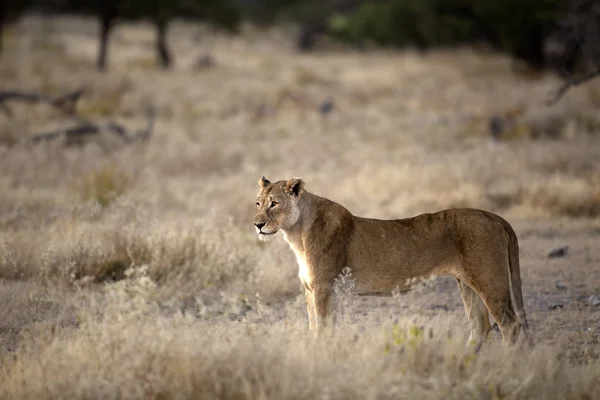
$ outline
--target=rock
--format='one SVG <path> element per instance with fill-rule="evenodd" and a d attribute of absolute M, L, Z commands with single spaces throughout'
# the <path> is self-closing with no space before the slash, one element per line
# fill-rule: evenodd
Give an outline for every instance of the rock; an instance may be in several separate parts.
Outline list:
<path fill-rule="evenodd" d="M 198 58 L 198 59 L 195 64 L 195 69 L 197 70 L 201 70 L 213 67 L 216 64 L 213 58 L 209 55 L 203 55 Z"/>
<path fill-rule="evenodd" d="M 502 117 L 495 115 L 491 117 L 490 116 L 488 123 L 489 130 L 492 137 L 499 140 L 506 127 L 506 121 Z"/>
<path fill-rule="evenodd" d="M 562 309 L 564 306 L 564 304 L 560 302 L 554 302 L 549 304 L 548 309 L 551 310 Z"/>
<path fill-rule="evenodd" d="M 328 100 L 324 102 L 319 106 L 319 110 L 322 114 L 326 115 L 332 112 L 334 108 L 334 104 L 332 100 Z"/>
<path fill-rule="evenodd" d="M 432 310 L 440 310 L 447 311 L 450 309 L 445 305 L 435 304 L 428 307 Z"/>
<path fill-rule="evenodd" d="M 591 295 L 588 300 L 589 304 L 596 307 L 600 307 L 600 296 L 598 295 Z"/>
<path fill-rule="evenodd" d="M 562 281 L 558 280 L 555 283 L 555 287 L 560 290 L 566 290 L 567 288 L 567 287 Z"/>
<path fill-rule="evenodd" d="M 238 315 L 234 313 L 229 313 L 228 316 L 229 320 L 234 321 L 238 320 Z"/>
<path fill-rule="evenodd" d="M 560 246 L 562 247 L 558 247 L 552 250 L 548 255 L 549 258 L 555 258 L 562 257 L 566 256 L 567 253 L 569 248 L 568 246 Z"/>

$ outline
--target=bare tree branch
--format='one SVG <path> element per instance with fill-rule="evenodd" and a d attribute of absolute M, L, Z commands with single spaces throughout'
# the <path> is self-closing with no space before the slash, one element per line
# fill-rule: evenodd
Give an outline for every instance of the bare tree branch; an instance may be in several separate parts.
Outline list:
<path fill-rule="evenodd" d="M 589 81 L 599 76 L 600 76 L 600 69 L 591 72 L 582 77 L 578 78 L 567 78 L 566 82 L 562 85 L 559 88 L 553 96 L 545 102 L 548 105 L 555 105 L 558 101 L 571 87 L 580 85 Z"/>
<path fill-rule="evenodd" d="M 556 104 L 571 87 L 580 85 L 592 80 L 600 75 L 600 24 L 600 4 L 595 0 L 570 0 L 566 16 L 559 24 L 558 35 L 564 42 L 564 50 L 561 55 L 562 65 L 560 73 L 565 81 L 546 102 L 547 106 Z M 591 71 L 580 77 L 573 77 L 574 71 L 581 62 L 592 64 Z"/>

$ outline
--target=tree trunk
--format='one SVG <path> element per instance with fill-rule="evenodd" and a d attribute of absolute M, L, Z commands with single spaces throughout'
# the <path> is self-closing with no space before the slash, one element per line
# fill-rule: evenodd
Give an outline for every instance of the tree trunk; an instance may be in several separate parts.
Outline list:
<path fill-rule="evenodd" d="M 532 26 L 529 32 L 529 40 L 521 44 L 515 49 L 514 54 L 517 57 L 527 62 L 532 67 L 539 70 L 543 69 L 546 63 L 544 52 L 544 36 L 542 28 L 539 26 Z"/>
<path fill-rule="evenodd" d="M 325 33 L 326 27 L 324 23 L 319 21 L 320 22 L 311 22 L 303 23 L 300 30 L 299 36 L 296 43 L 296 46 L 299 51 L 306 52 L 313 50 L 315 46 L 318 35 Z"/>
<path fill-rule="evenodd" d="M 164 68 L 169 68 L 172 64 L 172 57 L 166 40 L 168 27 L 168 22 L 169 22 L 167 18 L 158 18 L 155 22 L 157 31 L 156 46 L 157 53 L 159 60 L 160 65 Z"/>
<path fill-rule="evenodd" d="M 2 55 L 3 49 L 3 39 L 4 29 L 7 18 L 8 10 L 7 11 L 8 5 L 8 1 L 6 0 L 0 0 L 0 56 Z"/>
<path fill-rule="evenodd" d="M 110 34 L 114 25 L 115 20 L 118 14 L 118 6 L 119 0 L 105 0 L 107 2 L 101 3 L 99 13 L 101 28 L 100 26 L 99 49 L 97 63 L 97 68 L 102 71 L 106 70 L 107 64 L 108 43 Z"/>

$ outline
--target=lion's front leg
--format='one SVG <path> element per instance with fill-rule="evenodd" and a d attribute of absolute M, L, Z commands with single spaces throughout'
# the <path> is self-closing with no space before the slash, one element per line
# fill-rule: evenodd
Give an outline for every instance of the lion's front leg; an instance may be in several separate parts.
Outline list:
<path fill-rule="evenodd" d="M 314 292 L 314 300 L 316 315 L 317 334 L 321 335 L 326 331 L 329 331 L 333 335 L 335 327 L 335 298 L 333 290 L 333 285 L 329 284 L 321 284 L 319 285 L 315 285 Z"/>
<path fill-rule="evenodd" d="M 305 288 L 305 298 L 308 316 L 309 322 L 309 331 L 315 331 L 317 327 L 316 314 L 315 304 L 314 297 L 314 292 L 313 292 Z"/>

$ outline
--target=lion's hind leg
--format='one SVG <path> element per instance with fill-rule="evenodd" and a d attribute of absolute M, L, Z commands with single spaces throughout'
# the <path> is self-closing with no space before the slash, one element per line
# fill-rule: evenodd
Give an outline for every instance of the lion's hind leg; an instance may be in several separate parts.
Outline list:
<path fill-rule="evenodd" d="M 468 285 L 463 281 L 456 279 L 461 296 L 469 322 L 470 334 L 467 344 L 469 346 L 475 346 L 475 351 L 479 351 L 484 341 L 491 329 L 488 310 L 485 304 L 479 295 Z"/>
<path fill-rule="evenodd" d="M 498 285 L 498 282 L 491 282 L 493 283 L 475 285 L 476 290 L 486 306 L 495 321 L 499 327 L 505 343 L 515 343 L 519 335 L 521 326 L 519 322 L 510 297 L 510 292 L 507 286 L 504 288 Z"/>

